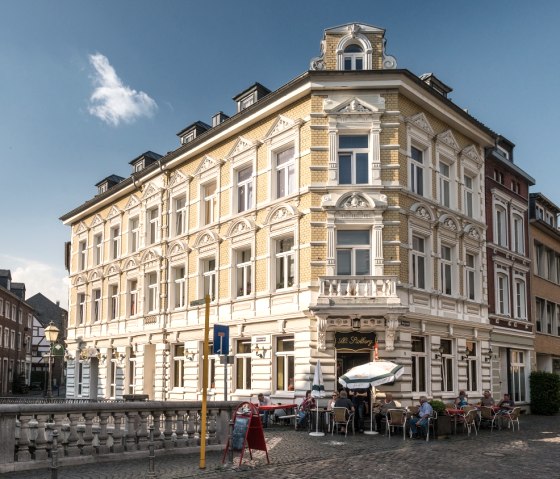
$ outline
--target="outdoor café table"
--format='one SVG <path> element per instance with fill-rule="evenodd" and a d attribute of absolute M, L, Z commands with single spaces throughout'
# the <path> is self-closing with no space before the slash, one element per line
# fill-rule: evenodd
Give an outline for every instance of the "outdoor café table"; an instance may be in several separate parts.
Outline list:
<path fill-rule="evenodd" d="M 310 415 L 310 429 L 315 431 L 316 427 L 317 415 L 317 410 L 319 414 L 319 430 L 327 433 L 326 429 L 328 429 L 330 425 L 330 419 L 332 412 L 324 408 L 317 409 L 310 409 L 309 413 Z"/>
<path fill-rule="evenodd" d="M 453 416 L 454 422 L 454 433 L 456 436 L 457 430 L 457 421 L 458 417 L 462 416 L 465 414 L 463 409 L 459 409 L 447 408 L 446 410 L 446 414 L 450 416 Z"/>
<path fill-rule="evenodd" d="M 296 415 L 298 405 L 294 403 L 292 404 L 272 404 L 268 405 L 258 406 L 259 412 L 268 411 L 273 411 L 277 409 L 283 409 L 286 413 L 286 417 L 294 418 L 294 423 L 297 427 L 297 420 Z"/>

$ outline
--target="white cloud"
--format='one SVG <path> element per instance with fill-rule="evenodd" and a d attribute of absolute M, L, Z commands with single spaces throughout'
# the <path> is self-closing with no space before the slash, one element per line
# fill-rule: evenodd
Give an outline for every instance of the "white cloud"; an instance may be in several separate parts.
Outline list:
<path fill-rule="evenodd" d="M 42 294 L 53 302 L 59 301 L 62 308 L 68 309 L 68 279 L 64 269 L 54 267 L 48 264 L 36 261 L 4 255 L 0 255 L 0 269 L 8 269 L 11 271 L 12 281 L 15 282 L 25 283 L 26 289 L 26 299 L 38 293 Z"/>
<path fill-rule="evenodd" d="M 89 60 L 95 71 L 93 78 L 93 82 L 96 87 L 90 97 L 89 113 L 114 126 L 118 126 L 121 122 L 130 123 L 141 117 L 151 117 L 157 108 L 156 102 L 144 92 L 139 92 L 124 84 L 117 74 L 115 70 L 104 55 L 98 53 L 89 56 Z"/>

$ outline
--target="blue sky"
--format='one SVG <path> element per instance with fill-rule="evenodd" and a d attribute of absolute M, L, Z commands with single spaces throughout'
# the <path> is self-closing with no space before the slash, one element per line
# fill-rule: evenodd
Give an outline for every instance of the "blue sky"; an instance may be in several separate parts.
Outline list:
<path fill-rule="evenodd" d="M 208 123 L 215 112 L 235 113 L 232 97 L 256 81 L 273 90 L 308 69 L 310 59 L 318 54 L 324 28 L 355 21 L 386 28 L 387 52 L 397 58 L 399 68 L 407 68 L 417 75 L 431 71 L 454 89 L 450 97 L 478 119 L 516 144 L 515 161 L 538 181 L 535 188 L 560 205 L 560 192 L 556 186 L 560 171 L 555 142 L 560 131 L 559 99 L 560 57 L 559 1 L 450 1 L 293 1 L 273 2 L 241 0 L 191 1 L 87 1 L 79 0 L 49 1 L 4 0 L 0 4 L 0 162 L 0 200 L 2 215 L 0 242 L 0 269 L 11 268 L 14 281 L 25 281 L 29 296 L 38 292 L 67 305 L 62 246 L 71 233 L 57 218 L 94 196 L 96 182 L 113 173 L 127 177 L 130 173 L 129 161 L 148 149 L 163 154 L 178 147 L 177 132 L 197 119 Z"/>

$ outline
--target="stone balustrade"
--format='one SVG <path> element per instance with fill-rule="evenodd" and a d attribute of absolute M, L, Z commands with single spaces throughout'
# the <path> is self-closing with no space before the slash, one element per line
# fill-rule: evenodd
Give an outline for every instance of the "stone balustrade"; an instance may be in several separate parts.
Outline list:
<path fill-rule="evenodd" d="M 153 425 L 155 448 L 169 450 L 181 448 L 198 448 L 200 444 L 201 414 L 201 403 L 197 401 L 143 401 L 139 402 L 115 402 L 7 404 L 0 405 L 0 473 L 12 471 L 47 467 L 52 453 L 52 435 L 54 430 L 58 430 L 58 464 L 75 463 L 72 458 L 89 462 L 100 456 L 117 456 L 123 458 L 148 449 L 149 427 Z M 238 402 L 208 402 L 206 422 L 206 445 L 226 445 L 229 419 Z"/>
<path fill-rule="evenodd" d="M 355 298 L 374 299 L 381 298 L 385 300 L 398 300 L 397 291 L 397 276 L 352 276 L 338 275 L 336 276 L 325 276 L 319 277 L 320 284 L 319 299 L 324 298 L 339 299 L 350 298 Z"/>

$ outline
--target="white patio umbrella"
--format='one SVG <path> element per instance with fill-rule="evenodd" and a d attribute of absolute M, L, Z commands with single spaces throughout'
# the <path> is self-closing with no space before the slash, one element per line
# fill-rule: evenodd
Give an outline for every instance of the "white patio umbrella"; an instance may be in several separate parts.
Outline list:
<path fill-rule="evenodd" d="M 320 360 L 318 360 L 315 369 L 314 377 L 312 387 L 311 395 L 316 399 L 321 398 L 325 396 L 325 392 L 321 367 Z M 309 433 L 310 435 L 315 436 L 324 436 L 326 433 L 318 431 L 319 419 L 319 411 L 318 404 L 316 404 L 316 430 Z"/>
<path fill-rule="evenodd" d="M 361 389 L 374 388 L 381 385 L 394 382 L 404 373 L 403 365 L 399 365 L 389 361 L 380 360 L 382 361 L 375 361 L 354 367 L 339 378 L 339 383 L 345 387 L 352 389 Z M 371 435 L 376 433 L 373 429 L 373 412 L 370 406 L 370 431 L 365 431 Z M 373 394 L 371 403 L 373 404 Z"/>

